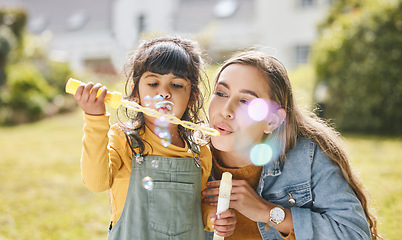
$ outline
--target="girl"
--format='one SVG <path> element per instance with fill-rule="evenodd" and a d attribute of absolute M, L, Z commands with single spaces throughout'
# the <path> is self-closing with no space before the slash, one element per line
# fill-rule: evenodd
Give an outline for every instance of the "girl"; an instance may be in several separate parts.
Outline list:
<path fill-rule="evenodd" d="M 204 225 L 212 208 L 204 208 L 201 213 L 201 189 L 205 188 L 212 164 L 210 150 L 205 146 L 199 147 L 194 142 L 191 131 L 175 124 L 164 124 L 164 128 L 172 137 L 161 144 L 157 120 L 153 117 L 137 112 L 131 113 L 126 109 L 122 109 L 128 119 L 109 127 L 109 115 L 106 111 L 104 101 L 107 90 L 103 88 L 101 93 L 97 98 L 96 94 L 102 85 L 89 83 L 80 85 L 75 95 L 75 99 L 84 112 L 84 126 L 83 149 L 81 161 L 82 180 L 90 190 L 98 192 L 108 190 L 110 194 L 112 215 L 107 239 L 204 239 Z M 203 83 L 201 75 L 202 60 L 196 44 L 190 40 L 173 37 L 162 37 L 142 43 L 129 59 L 126 69 L 126 98 L 148 107 L 147 98 L 154 96 L 160 97 L 159 111 L 167 112 L 183 120 L 198 123 L 203 100 L 199 85 Z M 233 211 L 222 213 L 220 221 L 216 221 L 215 227 L 222 236 L 229 236 L 233 231 L 236 219 Z M 158 108 L 153 104 L 151 108 Z"/>
<path fill-rule="evenodd" d="M 213 158 L 213 176 L 219 177 L 222 171 L 230 171 L 234 177 L 230 206 L 237 210 L 237 225 L 233 235 L 229 239 L 377 239 L 376 219 L 368 210 L 368 200 L 363 187 L 350 167 L 345 151 L 341 146 L 338 133 L 312 114 L 304 114 L 294 102 L 291 86 L 285 69 L 279 61 L 261 52 L 249 51 L 236 55 L 227 61 L 219 70 L 216 79 L 214 95 L 210 102 L 209 111 L 210 125 L 221 132 L 220 136 L 211 138 Z M 216 207 L 218 190 L 213 188 L 202 191 L 204 196 L 212 196 L 203 200 Z M 210 181 L 207 187 L 219 187 L 219 181 Z M 257 114 L 267 113 L 261 117 Z"/>

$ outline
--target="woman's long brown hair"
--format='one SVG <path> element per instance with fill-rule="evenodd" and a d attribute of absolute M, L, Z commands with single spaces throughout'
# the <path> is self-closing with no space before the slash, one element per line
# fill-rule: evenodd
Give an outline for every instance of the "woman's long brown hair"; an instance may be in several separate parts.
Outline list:
<path fill-rule="evenodd" d="M 369 197 L 363 185 L 357 175 L 353 172 L 349 162 L 347 154 L 341 145 L 342 141 L 339 133 L 312 112 L 303 112 L 297 105 L 294 100 L 291 86 L 286 69 L 280 61 L 273 57 L 259 51 L 251 51 L 238 53 L 224 63 L 219 70 L 215 80 L 217 80 L 223 69 L 232 64 L 241 64 L 255 67 L 261 71 L 267 79 L 269 86 L 269 94 L 270 98 L 282 107 L 286 112 L 286 118 L 283 124 L 277 129 L 272 134 L 282 141 L 282 161 L 286 161 L 284 154 L 294 147 L 298 137 L 303 136 L 316 142 L 319 146 L 328 156 L 341 170 L 346 180 L 354 191 L 361 203 L 368 222 L 370 227 L 372 239 L 382 239 L 377 232 L 377 220 L 374 214 L 369 211 L 368 203 Z"/>

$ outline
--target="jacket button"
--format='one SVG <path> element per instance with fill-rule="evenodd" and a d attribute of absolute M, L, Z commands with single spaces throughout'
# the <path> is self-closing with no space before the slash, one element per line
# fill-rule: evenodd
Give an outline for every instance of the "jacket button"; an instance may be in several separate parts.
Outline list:
<path fill-rule="evenodd" d="M 292 206 L 296 205 L 295 204 L 295 200 L 292 198 L 290 199 L 289 199 L 288 203 Z"/>

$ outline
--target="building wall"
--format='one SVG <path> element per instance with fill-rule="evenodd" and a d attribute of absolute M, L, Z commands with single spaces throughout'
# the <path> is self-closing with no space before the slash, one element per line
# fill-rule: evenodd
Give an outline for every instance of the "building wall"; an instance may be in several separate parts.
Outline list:
<path fill-rule="evenodd" d="M 324 18 L 331 0 L 198 0 L 108 0 L 71 0 L 67 2 L 40 0 L 0 0 L 0 4 L 4 2 L 19 3 L 26 6 L 30 14 L 29 27 L 36 34 L 46 34 L 51 37 L 49 53 L 55 59 L 69 61 L 74 70 L 79 71 L 85 70 L 87 63 L 96 64 L 100 58 L 103 64 L 108 58 L 117 71 L 121 69 L 130 51 L 137 46 L 141 34 L 159 34 L 168 33 L 188 36 L 199 40 L 213 62 L 220 62 L 228 57 L 233 52 L 253 46 L 259 45 L 282 61 L 288 69 L 293 69 L 304 62 L 310 46 L 317 37 L 316 25 Z M 229 1 L 238 6 L 234 12 L 226 16 L 222 16 L 217 11 L 217 7 L 220 3 Z M 88 14 L 87 22 L 82 27 L 71 28 L 72 15 L 81 12 Z"/>
<path fill-rule="evenodd" d="M 317 38 L 318 34 L 316 28 L 317 24 L 325 18 L 330 2 L 327 0 L 313 0 L 309 1 L 297 0 L 287 0 L 283 1 L 269 0 L 257 0 L 256 10 L 257 14 L 256 26 L 258 43 L 268 48 L 265 50 L 271 53 L 284 63 L 288 69 L 293 69 L 303 62 L 301 56 L 297 61 L 297 50 L 300 54 L 308 48 Z M 307 4 L 312 2 L 312 5 Z"/>

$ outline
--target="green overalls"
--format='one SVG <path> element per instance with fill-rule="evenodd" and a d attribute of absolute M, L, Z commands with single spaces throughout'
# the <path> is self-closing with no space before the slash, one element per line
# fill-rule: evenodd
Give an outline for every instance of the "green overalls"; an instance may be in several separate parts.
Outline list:
<path fill-rule="evenodd" d="M 205 239 L 201 208 L 201 171 L 196 158 L 177 158 L 147 155 L 143 157 L 144 162 L 138 163 L 133 155 L 130 180 L 125 204 L 121 215 L 118 221 L 108 233 L 107 240 L 156 240 L 160 239 L 175 240 L 192 240 Z M 192 146 L 193 153 L 199 153 L 199 148 Z"/>

